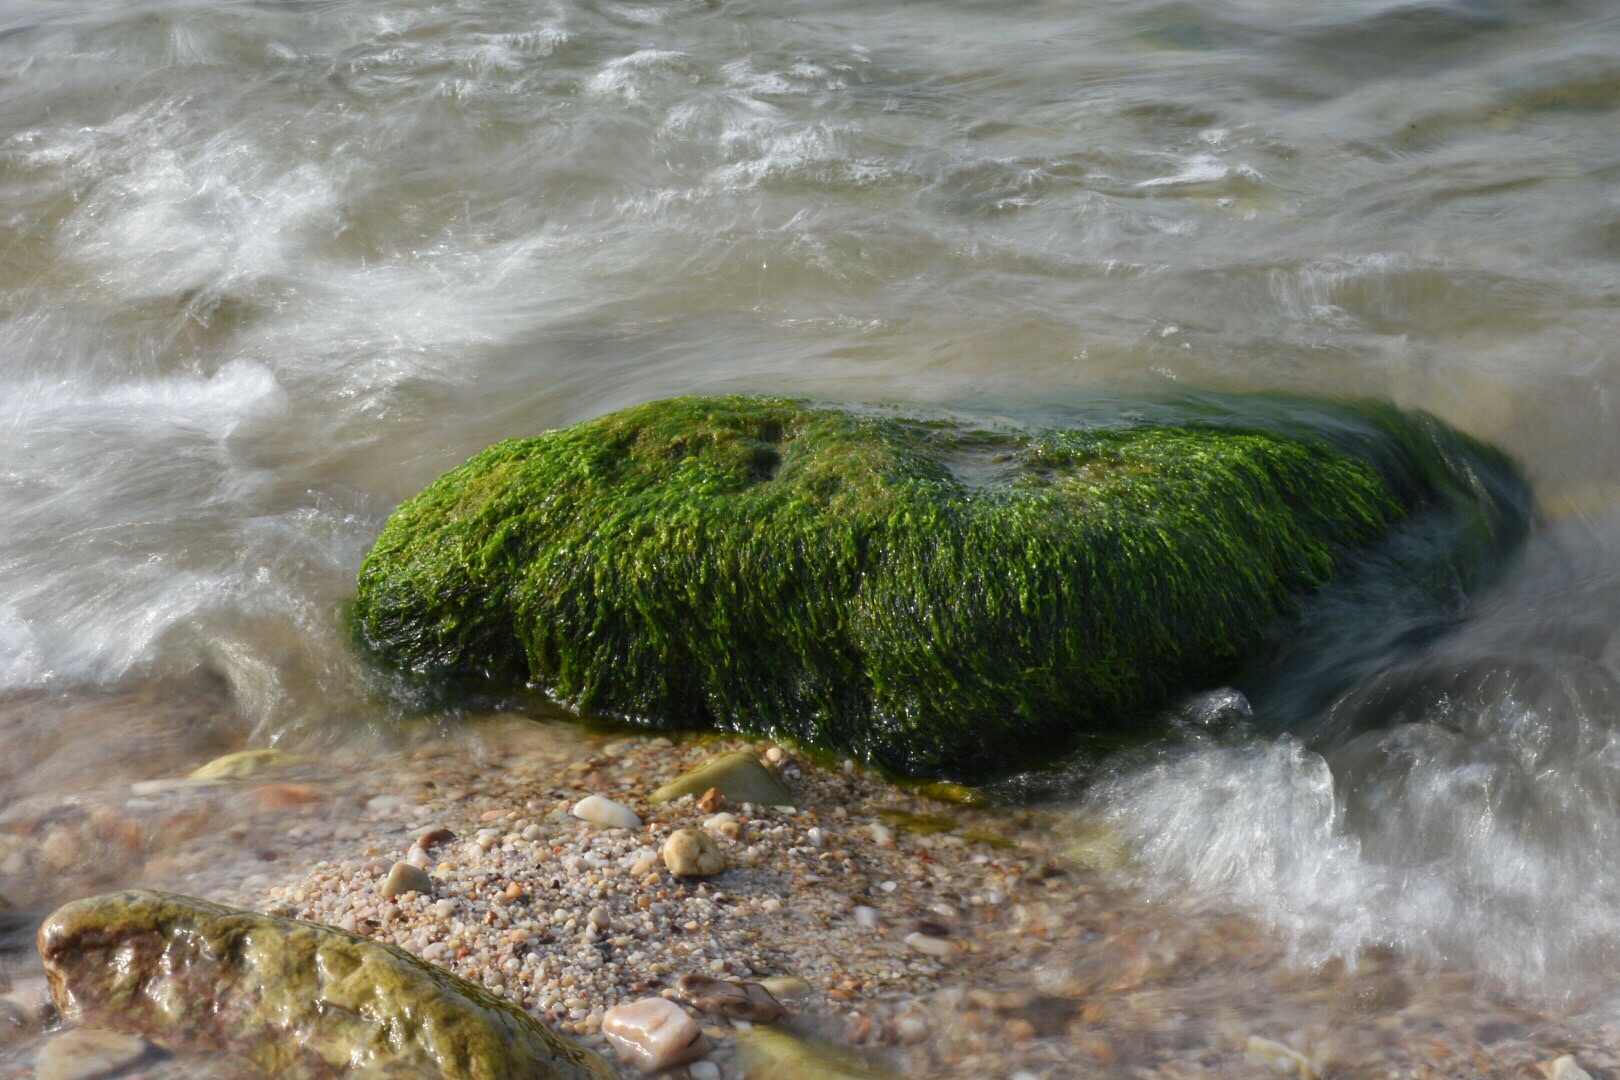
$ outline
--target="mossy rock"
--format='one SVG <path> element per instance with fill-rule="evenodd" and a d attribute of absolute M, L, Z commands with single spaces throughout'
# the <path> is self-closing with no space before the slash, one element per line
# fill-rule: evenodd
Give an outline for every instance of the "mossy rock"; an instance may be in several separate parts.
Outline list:
<path fill-rule="evenodd" d="M 709 726 L 803 739 L 913 774 L 972 776 L 1058 749 L 1076 734 L 1127 729 L 1174 694 L 1223 683 L 1302 595 L 1329 580 L 1348 557 L 1412 516 L 1447 512 L 1477 520 L 1482 552 L 1504 543 L 1479 475 L 1515 475 L 1504 457 L 1424 417 L 1373 404 L 1282 410 L 1268 429 L 1189 409 L 1178 421 L 1117 422 L 1078 429 L 1000 430 L 773 398 L 725 397 L 664 400 L 486 450 L 396 510 L 361 569 L 353 621 L 366 646 L 401 668 L 434 676 L 534 683 L 582 712 L 669 726 Z"/>
<path fill-rule="evenodd" d="M 333 927 L 264 915 L 175 894 L 132 890 L 70 902 L 51 915 L 39 930 L 39 947 L 54 1001 L 64 1017 L 76 1022 L 136 1034 L 175 1052 L 234 1055 L 271 1078 L 319 1078 L 355 1075 L 493 1080 L 517 1076 L 561 1080 L 607 1080 L 617 1074 L 601 1057 L 547 1030 L 539 1021 L 480 988 L 386 943 L 369 941 Z"/>

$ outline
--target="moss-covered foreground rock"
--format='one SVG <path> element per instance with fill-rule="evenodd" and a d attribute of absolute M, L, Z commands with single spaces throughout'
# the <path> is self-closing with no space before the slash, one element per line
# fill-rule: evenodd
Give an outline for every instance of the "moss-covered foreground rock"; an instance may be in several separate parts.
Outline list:
<path fill-rule="evenodd" d="M 534 682 L 582 711 L 660 724 L 714 726 L 789 735 L 917 773 L 976 773 L 1048 750 L 1075 733 L 1120 728 L 1173 694 L 1228 678 L 1299 594 L 1327 582 L 1350 551 L 1378 540 L 1409 515 L 1444 513 L 1478 517 L 1486 550 L 1498 544 L 1479 475 L 1513 473 L 1503 457 L 1427 419 L 1382 406 L 1315 406 L 1266 430 L 1196 415 L 1179 423 L 1009 432 L 764 397 L 665 400 L 488 449 L 397 509 L 361 570 L 354 616 L 362 639 L 387 658 L 418 672 Z"/>
<path fill-rule="evenodd" d="M 346 1076 L 465 1078 L 473 1080 L 525 1077 L 582 1080 L 616 1075 L 600 1057 L 548 1031 L 537 1020 L 469 983 L 385 943 L 368 941 L 332 927 L 266 916 L 173 894 L 133 890 L 71 902 L 52 914 L 39 931 L 39 947 L 57 1008 L 70 1020 L 137 1034 L 171 1050 L 235 1055 L 273 1078 L 316 1078 Z"/>

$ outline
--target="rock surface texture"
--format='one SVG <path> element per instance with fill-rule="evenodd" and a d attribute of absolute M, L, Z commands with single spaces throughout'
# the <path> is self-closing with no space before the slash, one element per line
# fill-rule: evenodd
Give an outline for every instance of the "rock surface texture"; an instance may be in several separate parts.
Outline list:
<path fill-rule="evenodd" d="M 488 449 L 397 509 L 361 569 L 354 621 L 366 645 L 396 665 L 428 675 L 535 682 L 582 711 L 668 725 L 713 726 L 791 736 L 917 774 L 984 774 L 1081 734 L 1125 730 L 1176 693 L 1222 684 L 1250 657 L 1295 603 L 1405 521 L 1451 515 L 1457 546 L 1487 557 L 1516 541 L 1522 483 L 1503 456 L 1424 417 L 1376 404 L 1291 403 L 1267 428 L 1263 399 L 1242 423 L 1206 404 L 1068 429 L 1009 430 L 768 398 L 724 397 L 665 400 Z"/>
<path fill-rule="evenodd" d="M 362 939 L 332 927 L 266 916 L 173 894 L 134 890 L 74 901 L 57 910 L 40 929 L 39 944 L 55 1002 L 66 1019 L 141 1036 L 169 1050 L 235 1054 L 268 1076 L 302 1078 L 348 1076 L 494 1078 L 518 1076 L 578 1080 L 615 1075 L 602 1058 L 550 1032 L 536 1020 L 467 982 L 391 946 Z"/>

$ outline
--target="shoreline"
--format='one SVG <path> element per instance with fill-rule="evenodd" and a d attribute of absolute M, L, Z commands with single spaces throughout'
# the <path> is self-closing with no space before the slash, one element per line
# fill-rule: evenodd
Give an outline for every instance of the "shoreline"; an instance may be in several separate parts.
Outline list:
<path fill-rule="evenodd" d="M 1152 896 L 1136 886 L 1107 836 L 1083 834 L 1061 808 L 976 808 L 931 800 L 852 764 L 830 768 L 788 753 L 780 769 L 796 809 L 647 802 L 650 791 L 720 750 L 767 748 L 738 738 L 601 735 L 573 726 L 500 717 L 469 721 L 460 736 L 391 752 L 348 750 L 318 761 L 290 756 L 253 775 L 218 782 L 156 777 L 58 801 L 13 804 L 0 815 L 0 866 L 57 867 L 61 886 L 97 892 L 93 873 L 73 885 L 88 864 L 123 880 L 343 927 L 399 946 L 505 997 L 613 1059 L 599 1028 L 607 1007 L 671 992 L 683 974 L 749 981 L 775 978 L 789 1016 L 774 1027 L 853 1056 L 876 1075 L 932 1077 L 1249 1076 L 1313 1071 L 1324 1077 L 1547 1075 L 1565 1053 L 1596 1077 L 1620 1075 L 1620 1026 L 1513 1007 L 1459 972 L 1419 973 L 1391 954 L 1308 972 L 1291 966 L 1282 945 L 1252 920 L 1208 902 Z M 712 878 L 675 879 L 657 857 L 663 839 L 676 828 L 703 828 L 726 856 L 727 868 Z M 747 1025 L 692 1010 L 713 1046 L 705 1067 L 665 1075 L 743 1077 L 737 1048 Z M 433 895 L 380 896 L 389 869 L 440 828 L 454 835 L 417 855 L 435 881 Z M 641 830 L 603 829 L 571 817 L 570 807 L 592 793 L 620 801 L 643 819 Z M 0 1048 L 0 1078 L 22 1080 L 47 1036 L 36 1030 Z M 107 1076 L 189 1076 L 220 1065 L 178 1055 Z M 23 1006 L 39 984 L 9 955 L 12 1002 Z M 153 853 L 142 861 L 110 858 L 147 842 Z"/>

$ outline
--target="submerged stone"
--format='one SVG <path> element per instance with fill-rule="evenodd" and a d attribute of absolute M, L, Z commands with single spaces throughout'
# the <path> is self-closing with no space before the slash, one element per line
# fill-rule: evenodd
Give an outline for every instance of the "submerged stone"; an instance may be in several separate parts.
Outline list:
<path fill-rule="evenodd" d="M 147 1055 L 149 1047 L 141 1038 L 118 1032 L 79 1027 L 56 1035 L 40 1050 L 36 1063 L 36 1080 L 94 1080 L 121 1073 Z"/>
<path fill-rule="evenodd" d="M 738 751 L 717 755 L 655 790 L 649 797 L 649 801 L 656 804 L 671 801 L 689 794 L 700 795 L 711 788 L 716 789 L 730 803 L 752 803 L 764 806 L 793 805 L 793 795 L 777 776 L 748 751 Z"/>
<path fill-rule="evenodd" d="M 366 940 L 329 926 L 272 917 L 183 896 L 133 889 L 72 902 L 52 914 L 39 932 L 39 947 L 57 1008 L 70 1020 L 137 1035 L 174 1052 L 236 1054 L 269 1077 L 320 1078 L 355 1074 L 488 1080 L 516 1076 L 578 1080 L 615 1075 L 601 1057 L 548 1031 L 538 1020 L 471 984 L 385 943 Z"/>
<path fill-rule="evenodd" d="M 1075 429 L 999 430 L 772 398 L 723 397 L 664 400 L 486 450 L 396 510 L 361 569 L 354 624 L 367 645 L 398 666 L 432 676 L 532 682 L 583 712 L 661 725 L 707 726 L 789 736 L 917 774 L 978 775 L 1060 749 L 1070 738 L 1125 732 L 1177 695 L 1226 683 L 1298 601 L 1404 522 L 1441 515 L 1461 521 L 1445 557 L 1486 559 L 1514 541 L 1521 482 L 1505 457 L 1425 417 L 1374 404 L 1254 406 L 1252 424 L 1205 405 Z M 1433 563 L 1395 571 L 1443 578 Z"/>
<path fill-rule="evenodd" d="M 750 1076 L 770 1077 L 774 1080 L 891 1080 L 892 1074 L 872 1066 L 853 1053 L 813 1040 L 800 1037 L 776 1027 L 756 1026 L 736 1033 L 738 1060 Z"/>
<path fill-rule="evenodd" d="M 214 759 L 193 771 L 188 778 L 196 780 L 226 780 L 251 778 L 271 769 L 299 763 L 301 759 L 285 752 L 273 749 L 254 749 L 230 753 Z"/>

